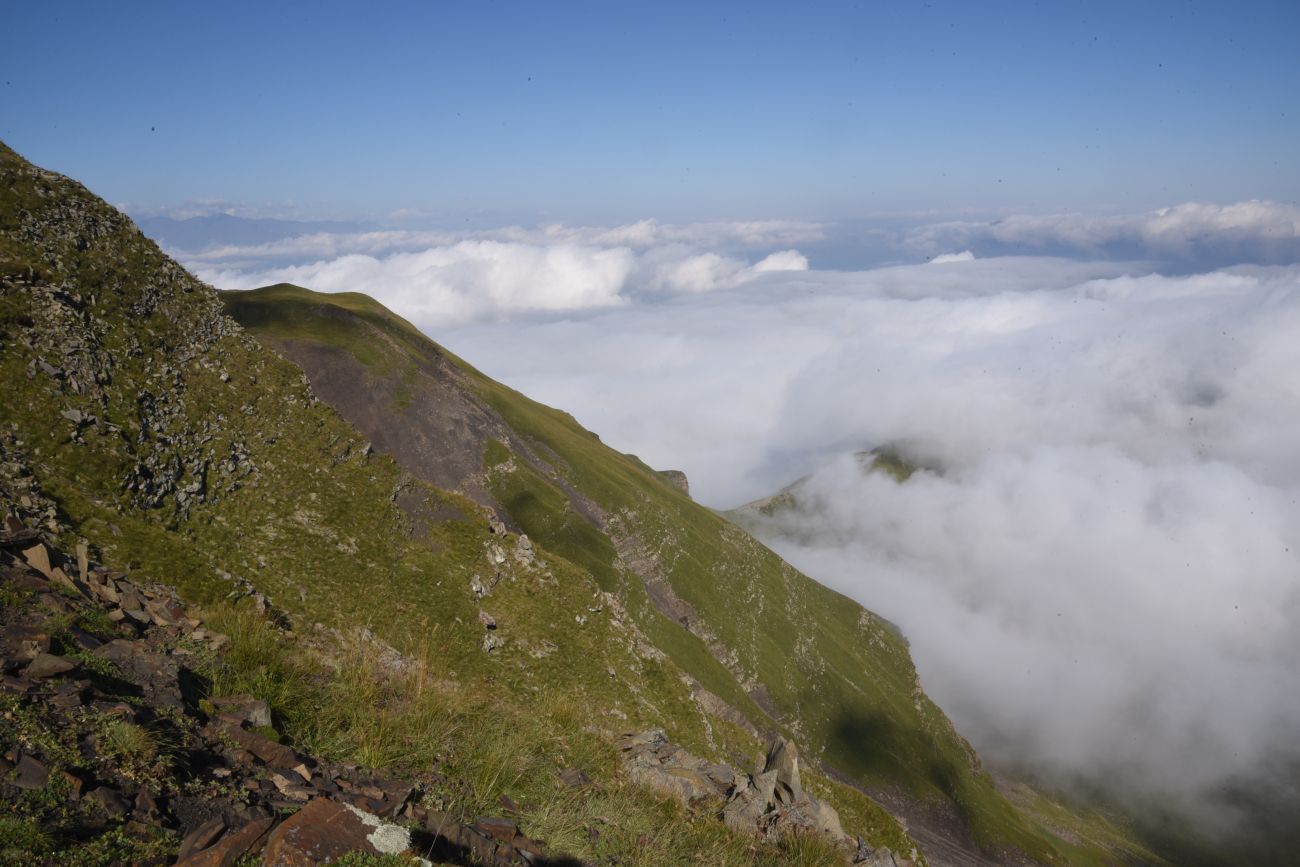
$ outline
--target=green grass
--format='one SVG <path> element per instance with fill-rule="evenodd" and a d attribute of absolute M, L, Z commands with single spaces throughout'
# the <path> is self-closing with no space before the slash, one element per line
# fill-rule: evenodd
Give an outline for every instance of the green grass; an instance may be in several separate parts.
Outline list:
<path fill-rule="evenodd" d="M 499 812 L 503 794 L 524 806 L 520 823 L 528 835 L 546 840 L 550 853 L 598 861 L 612 855 L 634 866 L 698 863 L 729 865 L 797 863 L 827 865 L 843 863 L 841 854 L 820 839 L 796 837 L 762 848 L 726 829 L 708 810 L 686 811 L 677 802 L 628 783 L 620 772 L 618 752 L 607 736 L 591 727 L 590 711 L 561 696 L 539 693 L 523 701 L 493 684 L 454 684 L 446 681 L 434 643 L 406 669 L 385 674 L 362 645 L 346 649 L 347 665 L 333 671 L 305 647 L 285 643 L 270 625 L 245 607 L 214 610 L 209 620 L 232 637 L 228 653 L 208 661 L 213 693 L 251 692 L 269 701 L 285 737 L 300 748 L 328 757 L 417 774 L 434 768 L 445 781 L 428 794 L 429 805 L 464 821 Z M 600 783 L 591 788 L 569 789 L 559 780 L 559 770 L 578 766 Z"/>
<path fill-rule="evenodd" d="M 476 394 L 535 453 L 547 455 L 545 469 L 498 438 L 487 441 L 483 457 L 492 494 L 538 546 L 573 565 L 576 573 L 622 595 L 642 632 L 680 668 L 746 714 L 761 729 L 773 725 L 738 680 L 760 682 L 780 725 L 794 727 L 810 756 L 852 774 L 865 787 L 901 788 L 919 800 L 947 799 L 966 815 L 977 839 L 992 853 L 1013 847 L 1040 859 L 1061 854 L 1053 835 L 1022 819 L 974 763 L 973 752 L 934 704 L 915 697 L 916 675 L 904 640 L 877 618 L 864 619 L 858 605 L 802 576 L 728 522 L 693 503 L 640 461 L 609 449 L 567 414 L 541 405 L 492 380 L 422 337 L 405 321 L 355 296 L 346 296 L 338 308 L 356 314 L 351 334 L 332 345 L 351 351 L 370 332 L 383 332 L 384 346 L 396 349 L 386 366 L 444 356 L 459 366 Z M 678 595 L 703 616 L 714 647 L 656 612 L 636 577 L 621 570 L 614 558 L 615 539 L 574 510 L 572 490 L 590 499 L 658 556 L 660 570 Z M 294 339 L 301 305 L 330 306 L 335 297 L 293 287 L 279 286 L 244 294 L 238 303 L 262 305 L 248 327 L 279 340 Z M 675 723 L 679 738 L 695 748 L 706 744 L 698 723 L 686 716 Z M 895 478 L 905 479 L 909 467 L 887 454 L 876 457 Z M 733 651 L 736 665 L 723 665 L 714 650 Z"/>
<path fill-rule="evenodd" d="M 464 784 L 458 809 L 489 809 L 503 792 L 532 799 L 539 828 L 594 858 L 617 853 L 628 863 L 753 863 L 777 857 L 619 781 L 609 734 L 658 726 L 695 753 L 723 759 L 754 754 L 762 744 L 699 712 L 682 680 L 686 673 L 739 709 L 759 728 L 793 731 L 811 766 L 823 762 L 849 774 L 863 787 L 888 786 L 955 805 L 990 852 L 1013 846 L 1035 857 L 1063 857 L 1058 840 L 1020 815 L 1001 797 L 939 709 L 916 693 L 915 673 L 904 641 L 853 603 L 799 574 L 740 530 L 679 492 L 643 463 L 607 448 L 566 413 L 545 407 L 485 377 L 369 298 L 355 294 L 325 295 L 286 285 L 225 296 L 249 331 L 232 327 L 216 294 L 181 271 L 110 207 L 67 179 L 38 174 L 0 145 L 0 278 L 39 278 L 74 287 L 81 300 L 39 297 L 12 279 L 0 281 L 0 378 L 11 391 L 0 405 L 0 422 L 18 435 L 38 479 L 104 563 L 176 586 L 189 601 L 213 608 L 215 622 L 235 640 L 213 675 L 215 690 L 258 694 L 272 703 L 283 736 L 316 753 L 397 769 L 419 769 L 439 761 Z M 489 574 L 487 515 L 468 498 L 412 481 L 389 457 L 362 454 L 363 437 L 311 394 L 299 369 L 257 342 L 254 333 L 342 348 L 373 372 L 402 376 L 435 356 L 459 366 L 466 387 L 509 428 L 511 436 L 484 449 L 493 493 L 540 548 L 538 569 L 510 567 L 490 596 L 478 602 L 468 590 L 471 579 Z M 702 618 L 708 642 L 656 612 L 639 580 L 613 556 L 621 533 L 651 555 L 655 569 Z M 374 677 L 376 660 L 322 659 L 319 625 L 341 631 L 349 648 L 360 628 L 418 662 L 419 681 Z M 589 815 L 546 772 L 579 756 L 603 785 L 588 818 L 612 820 L 595 841 L 572 817 Z M 186 506 L 174 492 L 150 499 L 127 487 L 143 463 L 176 468 L 180 487 L 206 477 L 208 498 Z M 286 612 L 298 638 L 285 641 L 227 598 L 237 578 L 249 581 Z M 894 847 L 903 831 L 862 796 L 834 788 L 836 806 L 864 826 L 845 829 Z M 106 381 L 98 393 L 28 369 L 37 351 L 59 365 L 99 364 Z M 399 486 L 459 517 L 417 528 L 394 501 Z M 49 421 L 63 407 L 83 407 L 102 420 L 74 443 L 66 426 Z M 494 616 L 505 645 L 489 655 L 481 649 L 480 607 Z M 613 522 L 604 530 L 575 510 L 575 496 L 594 502 Z M 615 623 L 601 591 L 620 595 L 634 623 Z M 817 860 L 814 844 L 791 839 L 780 857 Z M 661 662 L 636 653 L 633 627 L 668 656 Z M 55 352 L 71 336 L 87 348 L 66 361 Z M 545 467 L 509 443 L 545 456 Z M 771 703 L 773 720 L 760 709 L 755 695 Z"/>

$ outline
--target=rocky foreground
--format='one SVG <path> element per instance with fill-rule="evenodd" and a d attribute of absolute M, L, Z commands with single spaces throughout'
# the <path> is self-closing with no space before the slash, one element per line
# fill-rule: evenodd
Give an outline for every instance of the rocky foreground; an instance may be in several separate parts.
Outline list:
<path fill-rule="evenodd" d="M 0 796 L 41 821 L 38 832 L 72 842 L 123 833 L 136 842 L 125 852 L 133 863 L 217 867 L 260 852 L 263 865 L 322 864 L 348 853 L 403 854 L 416 862 L 506 865 L 555 863 L 508 818 L 484 817 L 461 823 L 421 802 L 429 781 L 394 780 L 371 770 L 319 760 L 278 741 L 268 705 L 252 696 L 205 697 L 202 658 L 224 646 L 227 637 L 207 630 L 165 586 L 139 586 L 124 575 L 90 563 L 83 547 L 69 557 L 11 515 L 0 532 L 0 659 L 3 717 L 0 721 Z"/>
<path fill-rule="evenodd" d="M 142 584 L 92 561 L 85 545 L 63 552 L 37 529 L 38 521 L 57 521 L 57 513 L 22 492 L 0 506 L 6 514 L 0 534 L 0 708 L 0 796 L 31 818 L 28 833 L 46 835 L 53 853 L 70 842 L 101 849 L 95 859 L 139 864 L 223 867 L 234 864 L 297 865 L 328 863 L 346 855 L 395 858 L 394 863 L 509 865 L 577 863 L 547 853 L 544 842 L 530 839 L 510 816 L 482 816 L 465 823 L 431 806 L 446 781 L 432 771 L 421 780 L 399 780 L 370 769 L 320 760 L 281 742 L 268 704 L 249 695 L 211 696 L 203 672 L 229 641 L 209 628 L 164 585 Z M 756 775 L 697 758 L 670 743 L 660 731 L 625 735 L 620 743 L 631 779 L 708 811 L 733 829 L 767 839 L 794 832 L 825 834 L 842 841 L 847 860 L 884 867 L 909 863 L 844 836 L 834 810 L 801 789 L 796 748 L 779 737 Z M 595 785 L 581 768 L 562 770 L 564 784 L 577 788 Z M 255 592 L 248 602 L 273 621 L 277 613 Z M 504 813 L 517 813 L 518 805 L 503 802 Z M 64 863 L 62 854 L 52 854 L 46 863 Z"/>

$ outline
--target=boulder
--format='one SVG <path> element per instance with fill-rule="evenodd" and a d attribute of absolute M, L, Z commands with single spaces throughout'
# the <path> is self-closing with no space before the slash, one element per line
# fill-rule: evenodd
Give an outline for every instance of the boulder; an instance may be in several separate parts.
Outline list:
<path fill-rule="evenodd" d="M 274 822 L 271 818 L 253 820 L 237 829 L 227 833 L 210 846 L 177 862 L 176 867 L 232 867 L 245 854 L 255 854 L 261 846 L 268 831 Z"/>
<path fill-rule="evenodd" d="M 129 806 L 128 802 L 118 790 L 108 786 L 99 786 L 85 795 L 85 800 L 97 804 L 109 818 L 121 818 L 127 813 Z"/>
<path fill-rule="evenodd" d="M 43 652 L 38 654 L 24 670 L 25 675 L 32 678 L 46 678 L 64 674 L 77 668 L 82 664 L 79 660 Z"/>
<path fill-rule="evenodd" d="M 224 817 L 217 815 L 188 832 L 182 841 L 178 856 L 178 862 L 184 862 L 190 855 L 208 848 L 224 833 L 227 827 Z"/>
<path fill-rule="evenodd" d="M 668 742 L 662 731 L 656 730 L 625 735 L 620 744 L 625 754 L 624 758 L 631 777 L 635 782 L 671 795 L 686 804 L 711 797 L 724 798 L 732 786 L 734 775 L 731 769 L 696 757 Z"/>
<path fill-rule="evenodd" d="M 776 771 L 776 796 L 786 803 L 794 804 L 803 795 L 799 773 L 797 748 L 783 737 L 778 735 L 770 747 L 766 757 L 764 772 Z"/>
<path fill-rule="evenodd" d="M 689 496 L 689 482 L 685 473 L 679 470 L 663 470 L 656 473 L 665 482 L 685 495 Z"/>
<path fill-rule="evenodd" d="M 881 847 L 873 850 L 859 839 L 857 852 L 854 857 L 853 864 L 868 867 L 900 867 L 899 862 L 888 847 Z"/>
<path fill-rule="evenodd" d="M 30 790 L 43 788 L 47 783 L 49 776 L 49 770 L 45 765 L 29 755 L 24 754 L 19 757 L 14 769 L 15 777 L 13 784 L 20 788 Z"/>
<path fill-rule="evenodd" d="M 113 663 L 127 680 L 139 686 L 150 700 L 168 707 L 180 708 L 182 704 L 179 682 L 179 667 L 175 660 L 161 653 L 155 652 L 139 642 L 122 639 L 115 639 L 94 650 L 94 654 Z"/>
<path fill-rule="evenodd" d="M 742 833 L 756 833 L 764 816 L 768 813 L 774 800 L 774 792 L 777 782 L 777 772 L 771 771 L 748 777 L 746 785 L 737 787 L 723 810 L 722 817 L 725 824 L 732 829 Z"/>
<path fill-rule="evenodd" d="M 330 862 L 350 852 L 358 852 L 373 855 L 406 853 L 411 847 L 409 832 L 399 826 L 389 824 L 370 814 L 323 798 L 316 798 L 283 822 L 268 839 L 262 863 L 266 867 L 307 867 Z M 412 863 L 420 863 L 423 859 L 414 859 Z"/>
<path fill-rule="evenodd" d="M 252 695 L 241 694 L 233 696 L 217 697 L 210 700 L 219 713 L 231 715 L 255 728 L 271 727 L 272 723 L 271 711 L 267 702 Z"/>
<path fill-rule="evenodd" d="M 49 579 L 52 574 L 52 566 L 48 550 L 44 544 L 39 543 L 21 552 L 28 565 Z"/>
<path fill-rule="evenodd" d="M 296 767 L 301 761 L 291 748 L 251 731 L 246 730 L 236 723 L 219 718 L 216 723 L 218 731 L 266 765 L 276 768 L 287 769 Z"/>

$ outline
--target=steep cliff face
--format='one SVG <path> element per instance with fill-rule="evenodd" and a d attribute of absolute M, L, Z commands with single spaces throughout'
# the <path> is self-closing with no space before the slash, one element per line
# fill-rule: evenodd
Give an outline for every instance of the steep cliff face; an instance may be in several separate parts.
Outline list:
<path fill-rule="evenodd" d="M 187 604 L 236 622 L 225 679 L 271 703 L 282 738 L 330 756 L 414 774 L 436 762 L 454 794 L 431 795 L 471 812 L 507 799 L 535 829 L 576 856 L 668 864 L 707 850 L 717 864 L 777 857 L 716 821 L 693 823 L 722 807 L 676 806 L 645 794 L 620 768 L 617 733 L 653 729 L 705 760 L 746 769 L 771 737 L 783 732 L 803 753 L 803 789 L 836 808 L 845 831 L 909 857 L 915 845 L 866 791 L 968 859 L 1107 861 L 1113 850 L 1067 843 L 1008 805 L 941 711 L 924 696 L 902 639 L 869 612 L 801 575 L 731 523 L 693 503 L 680 487 L 632 457 L 612 451 L 572 419 L 488 379 L 367 297 L 320 295 L 285 285 L 221 298 L 162 254 L 130 221 L 74 182 L 31 165 L 0 145 L 0 419 L 9 449 L 5 477 L 28 477 L 56 504 L 41 512 L 10 496 L 3 507 L 68 551 L 83 542 L 92 561 L 176 587 Z M 574 825 L 573 789 L 552 778 L 580 753 L 600 787 L 582 794 L 584 809 L 619 814 L 605 826 Z M 370 706 L 355 707 L 341 688 L 359 647 L 393 664 L 371 665 Z M 636 843 L 657 815 L 665 838 L 659 849 Z M 346 636 L 341 652 L 310 636 Z"/>

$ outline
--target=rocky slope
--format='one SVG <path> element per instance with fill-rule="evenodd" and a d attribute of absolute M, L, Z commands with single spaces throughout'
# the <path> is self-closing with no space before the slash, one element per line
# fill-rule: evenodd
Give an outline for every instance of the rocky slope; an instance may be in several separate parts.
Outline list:
<path fill-rule="evenodd" d="M 369 299 L 279 287 L 225 299 L 192 278 L 139 233 L 130 221 L 74 182 L 35 167 L 0 145 L 0 429 L 7 439 L 5 508 L 20 534 L 39 530 L 49 551 L 75 552 L 74 604 L 118 604 L 117 630 L 133 609 L 100 595 L 80 559 L 112 569 L 115 593 L 160 583 L 186 618 L 176 626 L 140 623 L 148 654 L 171 660 L 192 641 L 194 619 L 230 639 L 181 699 L 172 736 L 241 782 L 243 807 L 294 810 L 288 792 L 337 805 L 354 778 L 313 768 L 377 767 L 377 778 L 428 784 L 402 818 L 419 831 L 436 812 L 463 829 L 504 806 L 554 856 L 618 863 L 839 863 L 856 857 L 925 858 L 884 804 L 946 847 L 931 863 L 996 861 L 1098 863 L 1149 857 L 1134 847 L 1063 837 L 1004 801 L 972 751 L 920 689 L 904 643 L 872 614 L 800 575 L 736 527 L 693 503 L 676 481 L 606 447 L 571 419 L 489 380 Z M 77 846 L 89 827 L 103 840 L 139 821 L 155 822 L 159 864 L 176 857 L 192 822 L 172 810 L 169 794 L 210 780 L 202 770 L 188 777 L 174 769 L 151 791 L 159 820 L 130 801 L 118 815 L 88 811 L 62 837 L 22 842 L 42 813 L 10 810 L 1 847 Z M 681 756 L 733 771 L 729 785 L 685 793 L 657 787 L 619 737 L 655 729 Z M 69 669 L 42 681 L 15 655 L 12 715 L 39 718 L 66 683 L 82 705 L 114 699 Z M 277 741 L 311 774 L 237 755 L 248 720 L 222 719 L 222 699 L 265 701 Z M 7 554 L 6 622 L 41 630 L 45 599 L 74 599 L 35 586 L 28 547 Z M 49 771 L 35 799 L 59 800 L 51 784 L 100 754 L 63 753 L 16 729 L 1 746 Z M 777 736 L 795 744 L 804 761 L 797 787 L 763 758 Z M 131 801 L 122 773 L 107 768 L 94 781 Z M 256 811 L 222 819 L 228 836 L 264 820 Z M 158 712 L 147 695 L 122 695 L 141 720 Z M 752 825 L 721 820 L 736 801 L 755 816 Z M 237 743 L 224 754 L 208 735 L 221 725 Z M 81 629 L 95 641 L 131 639 Z M 83 863 L 110 863 L 91 851 Z"/>

